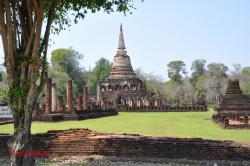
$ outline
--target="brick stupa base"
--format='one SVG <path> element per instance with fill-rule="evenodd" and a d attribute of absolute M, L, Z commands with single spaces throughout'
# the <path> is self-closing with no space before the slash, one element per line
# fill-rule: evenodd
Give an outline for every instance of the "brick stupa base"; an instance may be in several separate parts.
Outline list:
<path fill-rule="evenodd" d="M 245 128 L 250 129 L 249 121 L 250 111 L 250 98 L 242 93 L 242 92 L 239 85 L 239 81 L 236 79 L 233 80 L 229 79 L 227 85 L 226 93 L 225 94 L 222 98 L 217 108 L 215 108 L 216 114 L 213 115 L 213 120 L 217 123 L 219 123 L 221 127 L 226 128 Z"/>

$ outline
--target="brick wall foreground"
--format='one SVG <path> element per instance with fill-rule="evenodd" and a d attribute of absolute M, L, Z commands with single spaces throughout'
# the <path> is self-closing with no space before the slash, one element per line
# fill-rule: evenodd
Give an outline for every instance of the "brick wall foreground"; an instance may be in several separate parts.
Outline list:
<path fill-rule="evenodd" d="M 50 156 L 64 156 L 97 155 L 127 157 L 154 157 L 176 159 L 182 158 L 198 160 L 245 160 L 250 161 L 250 143 L 237 143 L 230 141 L 217 141 L 194 138 L 188 138 L 154 137 L 135 135 L 123 135 L 99 133 L 91 131 L 87 129 L 69 129 L 71 130 L 57 131 L 50 131 L 46 133 L 33 135 L 33 145 L 34 151 L 48 151 Z M 10 136 L 1 134 L 0 137 L 0 156 L 7 156 L 8 152 L 6 143 Z"/>

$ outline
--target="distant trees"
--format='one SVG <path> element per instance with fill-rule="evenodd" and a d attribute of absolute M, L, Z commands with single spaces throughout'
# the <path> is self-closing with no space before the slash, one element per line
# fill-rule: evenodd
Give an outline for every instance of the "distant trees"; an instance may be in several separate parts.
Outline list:
<path fill-rule="evenodd" d="M 112 68 L 112 65 L 110 61 L 102 57 L 102 58 L 98 60 L 95 64 L 95 66 L 89 73 L 89 86 L 90 92 L 95 93 L 96 89 L 96 86 L 102 81 L 109 76 L 110 73 Z"/>
<path fill-rule="evenodd" d="M 172 61 L 167 65 L 168 69 L 168 76 L 170 80 L 164 83 L 164 90 L 168 96 L 168 100 L 178 104 L 183 102 L 186 103 L 190 103 L 192 100 L 201 96 L 205 96 L 207 101 L 210 103 L 216 103 L 221 95 L 224 93 L 227 78 L 229 77 L 228 68 L 225 64 L 221 63 L 211 63 L 206 66 L 206 59 L 197 59 L 192 62 L 191 70 L 191 74 L 192 75 L 188 76 L 185 68 L 186 66 L 184 62 L 179 60 L 177 61 Z M 250 68 L 243 71 L 240 65 L 234 63 L 234 70 L 232 71 L 230 76 L 234 75 L 236 77 L 241 79 L 242 84 L 242 88 L 246 92 L 249 86 L 249 95 L 250 93 L 250 84 L 248 85 L 245 80 L 243 84 L 243 79 L 250 80 Z"/>
<path fill-rule="evenodd" d="M 192 71 L 191 78 L 191 82 L 194 87 L 196 86 L 196 82 L 197 82 L 199 77 L 205 73 L 206 71 L 205 67 L 206 61 L 205 59 L 196 59 L 198 60 L 194 60 L 192 63 L 191 70 Z"/>
<path fill-rule="evenodd" d="M 185 74 L 186 74 L 186 68 L 185 68 L 186 66 L 184 62 L 179 60 L 174 61 L 168 62 L 170 63 L 166 66 L 168 67 L 167 72 L 168 70 L 168 76 L 172 81 L 177 82 L 181 82 L 182 75 Z"/>
<path fill-rule="evenodd" d="M 66 48 L 62 48 L 60 49 L 55 50 L 52 52 L 51 61 L 52 67 L 58 67 L 65 71 L 74 82 L 79 90 L 83 90 L 82 89 L 84 78 L 84 74 L 85 69 L 80 65 L 80 60 L 82 60 L 84 56 L 73 49 L 71 48 L 64 49 Z"/>
<path fill-rule="evenodd" d="M 225 87 L 226 80 L 228 76 L 227 71 L 228 71 L 228 67 L 225 65 L 221 63 L 211 63 L 207 65 L 207 70 L 205 74 L 205 78 L 202 85 L 206 92 L 206 96 L 208 101 L 211 103 L 217 103 L 219 99 L 223 94 Z"/>
<path fill-rule="evenodd" d="M 80 54 L 72 48 L 61 48 L 53 51 L 52 50 L 51 63 L 51 67 L 49 70 L 49 76 L 54 79 L 53 80 L 56 84 L 57 91 L 58 95 L 63 96 L 67 95 L 66 94 L 66 84 L 67 80 L 72 80 L 73 82 L 73 89 L 75 93 L 83 91 L 82 90 L 84 78 L 88 76 L 86 76 L 86 72 L 84 68 L 82 67 L 81 66 L 79 61 L 82 60 L 83 56 L 84 55 Z"/>
<path fill-rule="evenodd" d="M 155 73 L 146 73 L 141 69 L 143 68 L 139 68 L 135 70 L 136 75 L 143 81 L 145 85 L 147 90 L 149 90 L 151 92 L 156 93 L 158 92 L 162 94 L 163 95 L 165 95 L 163 87 L 163 79 L 158 75 L 153 74 Z"/>
<path fill-rule="evenodd" d="M 243 93 L 248 94 L 246 95 L 250 95 L 250 67 L 245 67 L 241 69 L 240 74 L 240 81 L 241 87 L 243 91 Z"/>

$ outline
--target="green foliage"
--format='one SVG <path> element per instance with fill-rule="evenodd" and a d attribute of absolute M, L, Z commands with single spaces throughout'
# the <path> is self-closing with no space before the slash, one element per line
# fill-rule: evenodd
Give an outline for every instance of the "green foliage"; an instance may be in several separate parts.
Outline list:
<path fill-rule="evenodd" d="M 244 67 L 242 70 L 242 74 L 245 75 L 250 76 L 250 67 Z"/>
<path fill-rule="evenodd" d="M 3 81 L 3 74 L 4 73 L 0 72 L 0 82 Z"/>
<path fill-rule="evenodd" d="M 8 91 L 8 96 L 13 99 L 17 100 L 19 97 L 23 97 L 27 96 L 28 90 L 28 88 L 27 87 L 19 86 L 15 85 L 17 84 L 12 84 L 12 87 L 11 85 Z"/>
<path fill-rule="evenodd" d="M 52 70 L 60 70 L 57 72 L 66 72 L 69 77 L 70 80 L 71 78 L 76 85 L 78 90 L 78 91 L 82 91 L 83 84 L 84 80 L 85 72 L 83 67 L 81 67 L 79 61 L 82 60 L 83 56 L 84 55 L 80 54 L 76 51 L 71 48 L 63 49 L 65 48 L 59 48 L 61 49 L 57 49 L 52 52 L 51 60 L 52 66 Z M 60 77 L 60 75 L 57 75 L 57 77 Z M 65 78 L 65 73 L 63 77 Z"/>
<path fill-rule="evenodd" d="M 64 70 L 61 66 L 55 66 L 54 68 L 49 70 L 49 75 L 52 79 L 53 77 L 53 81 L 56 85 L 56 89 L 58 97 L 59 96 L 63 96 L 64 99 L 66 99 L 66 89 L 67 81 L 72 79 L 70 77 Z M 73 91 L 76 96 L 77 92 L 79 92 L 74 82 L 73 83 Z"/>
<path fill-rule="evenodd" d="M 240 80 L 241 86 L 243 93 L 249 96 L 250 96 L 250 67 L 246 67 L 242 68 L 241 74 L 241 78 Z"/>
<path fill-rule="evenodd" d="M 8 99 L 8 87 L 6 86 L 0 86 L 0 101 L 7 101 Z"/>
<path fill-rule="evenodd" d="M 195 87 L 196 96 L 198 97 L 202 95 L 205 95 L 206 91 L 203 86 L 204 83 L 206 78 L 205 74 L 204 74 L 200 76 L 199 76 L 197 81 Z"/>
<path fill-rule="evenodd" d="M 245 83 L 245 84 L 242 88 L 243 93 L 249 96 L 250 96 L 250 82 L 249 82 Z"/>
<path fill-rule="evenodd" d="M 205 67 L 206 60 L 204 59 L 198 59 L 192 62 L 191 70 L 193 71 L 191 75 L 191 82 L 194 87 L 195 87 L 196 83 L 197 82 L 199 77 L 204 74 L 206 70 Z"/>
<path fill-rule="evenodd" d="M 186 66 L 184 62 L 179 60 L 175 60 L 177 61 L 172 61 L 167 65 L 168 69 L 168 77 L 175 82 L 181 82 L 182 76 L 182 74 L 186 74 L 186 68 L 185 68 Z"/>
<path fill-rule="evenodd" d="M 207 74 L 212 77 L 213 76 L 217 77 L 218 78 L 227 77 L 227 73 L 225 73 L 229 70 L 227 66 L 221 63 L 210 63 L 209 65 L 208 63 L 207 69 L 208 67 L 207 72 Z"/>
<path fill-rule="evenodd" d="M 218 102 L 219 96 L 220 98 L 222 94 L 223 96 L 225 83 L 226 81 L 228 76 L 227 71 L 228 71 L 228 67 L 222 63 L 211 63 L 207 65 L 207 70 L 205 73 L 205 77 L 201 85 L 200 86 L 201 89 L 200 90 L 197 86 L 196 89 L 197 90 L 196 93 L 198 94 L 202 93 L 203 94 L 205 93 L 207 101 L 212 104 L 214 104 Z"/>
<path fill-rule="evenodd" d="M 53 25 L 53 29 L 52 29 L 54 33 L 58 33 L 62 30 L 64 30 L 68 27 L 72 25 L 72 21 L 71 18 L 73 18 L 73 23 L 77 23 L 79 19 L 84 19 L 87 14 L 90 13 L 95 13 L 99 11 L 102 11 L 106 13 L 117 12 L 123 12 L 124 14 L 128 12 L 131 12 L 131 9 L 134 9 L 134 1 L 132 0 L 59 0 L 59 3 L 56 9 L 56 13 L 55 20 Z M 47 13 L 46 11 L 46 17 L 48 14 Z"/>
<path fill-rule="evenodd" d="M 112 64 L 106 59 L 102 57 L 102 58 L 98 60 L 95 64 L 95 66 L 91 72 L 90 71 L 89 78 L 90 78 L 89 83 L 90 92 L 93 93 L 95 93 L 96 89 L 96 86 L 102 81 L 109 76 L 110 73 L 112 68 Z"/>
<path fill-rule="evenodd" d="M 163 93 L 163 82 L 161 77 L 157 75 L 156 75 L 153 73 L 146 73 L 140 68 L 139 68 L 135 70 L 136 75 L 143 81 L 145 85 L 147 90 L 151 92 L 156 93 L 158 92 Z"/>
<path fill-rule="evenodd" d="M 173 92 L 173 88 L 174 90 L 176 86 L 176 82 L 172 81 L 174 80 L 168 80 L 170 81 L 166 81 L 163 86 L 165 94 L 165 95 L 167 98 L 168 103 L 175 103 L 175 94 Z"/>

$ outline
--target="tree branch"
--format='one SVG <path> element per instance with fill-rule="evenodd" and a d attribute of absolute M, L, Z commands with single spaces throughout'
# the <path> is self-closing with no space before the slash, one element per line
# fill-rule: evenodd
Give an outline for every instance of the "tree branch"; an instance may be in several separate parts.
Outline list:
<path fill-rule="evenodd" d="M 6 57 L 7 55 L 7 35 L 5 21 L 4 17 L 5 19 L 4 6 L 4 2 L 2 1 L 0 1 L 0 24 L 1 34 L 3 45 L 4 53 Z"/>
<path fill-rule="evenodd" d="M 12 38 L 13 42 L 13 54 L 14 58 L 17 52 L 17 45 L 18 47 L 17 38 L 17 34 L 18 36 L 17 29 L 17 25 L 16 10 L 16 0 L 12 0 L 11 3 L 11 8 L 12 8 L 11 10 L 13 14 L 12 13 L 13 19 L 12 18 L 13 22 L 13 29 L 12 27 L 13 31 L 12 29 L 13 33 L 13 40 Z"/>
<path fill-rule="evenodd" d="M 37 90 L 37 91 L 39 95 L 42 90 L 46 79 L 47 72 L 46 67 L 47 63 L 46 58 L 47 60 L 47 53 L 49 38 L 51 26 L 53 22 L 55 14 L 55 10 L 58 4 L 58 0 L 52 0 L 52 1 L 48 14 L 48 18 L 45 32 L 43 40 L 41 45 L 40 52 L 44 51 L 43 52 L 42 65 L 42 69 L 40 79 L 40 84 Z"/>
<path fill-rule="evenodd" d="M 13 38 L 12 23 L 12 19 L 10 5 L 8 0 L 6 0 L 4 1 L 5 5 L 7 20 L 6 19 L 7 25 L 7 53 L 5 61 L 6 68 L 10 79 L 12 81 L 16 79 L 15 74 L 16 74 L 14 70 L 15 62 L 14 56 L 13 53 Z"/>

